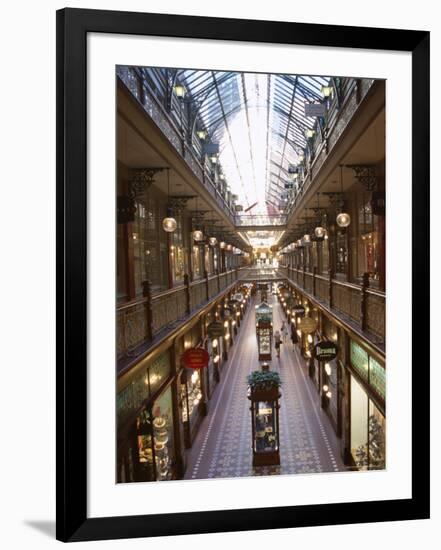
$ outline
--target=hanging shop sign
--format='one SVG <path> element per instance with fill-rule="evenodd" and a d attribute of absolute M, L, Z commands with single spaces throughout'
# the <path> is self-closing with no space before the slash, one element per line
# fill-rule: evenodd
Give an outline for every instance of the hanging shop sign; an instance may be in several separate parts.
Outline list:
<path fill-rule="evenodd" d="M 190 348 L 183 353 L 182 357 L 182 361 L 185 367 L 191 369 L 198 369 L 207 368 L 209 361 L 209 354 L 205 349 L 201 348 Z"/>
<path fill-rule="evenodd" d="M 214 321 L 208 325 L 207 329 L 207 333 L 210 338 L 220 337 L 223 336 L 224 329 L 223 324 L 221 321 Z"/>
<path fill-rule="evenodd" d="M 305 308 L 301 305 L 295 305 L 292 307 L 292 311 L 295 316 L 302 317 L 305 315 Z"/>
<path fill-rule="evenodd" d="M 324 361 L 322 362 L 330 361 L 336 358 L 338 354 L 338 347 L 336 343 L 331 341 L 322 341 L 317 343 L 314 347 L 314 357 L 319 361 Z"/>
<path fill-rule="evenodd" d="M 237 293 L 233 295 L 233 299 L 239 301 L 237 302 L 242 302 L 244 297 L 242 293 Z"/>
<path fill-rule="evenodd" d="M 305 116 L 308 117 L 324 117 L 326 114 L 326 105 L 323 103 L 305 103 Z"/>
<path fill-rule="evenodd" d="M 317 326 L 317 322 L 313 318 L 309 317 L 306 317 L 301 319 L 300 323 L 298 328 L 303 332 L 308 334 L 312 333 L 316 330 Z"/>

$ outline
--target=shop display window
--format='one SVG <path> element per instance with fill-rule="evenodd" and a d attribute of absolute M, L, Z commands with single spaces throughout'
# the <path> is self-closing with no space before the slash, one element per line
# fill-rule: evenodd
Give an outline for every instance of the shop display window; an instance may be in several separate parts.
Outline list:
<path fill-rule="evenodd" d="M 127 276 L 125 263 L 125 257 L 127 253 L 126 249 L 124 225 L 118 222 L 116 236 L 117 242 L 116 253 L 117 251 L 116 274 L 117 298 L 117 302 L 124 302 L 127 298 Z"/>
<path fill-rule="evenodd" d="M 370 194 L 365 193 L 359 197 L 358 218 L 358 276 L 361 278 L 366 271 L 369 275 L 371 283 L 378 284 L 379 276 L 379 255 L 380 251 L 379 244 L 379 237 L 378 216 L 373 215 L 370 199 Z"/>
<path fill-rule="evenodd" d="M 181 385 L 182 418 L 183 423 L 190 421 L 192 417 L 195 413 L 202 398 L 201 379 L 199 370 L 191 370 L 189 369 L 185 371 L 185 380 Z"/>
<path fill-rule="evenodd" d="M 182 212 L 175 212 L 175 218 L 177 222 L 177 228 L 171 235 L 171 248 L 170 252 L 171 256 L 171 261 L 174 281 L 182 281 L 186 272 L 186 258 L 183 234 L 183 223 Z"/>
<path fill-rule="evenodd" d="M 175 460 L 174 435 L 173 432 L 173 418 L 172 397 L 171 386 L 154 402 L 152 411 L 153 415 L 152 425 L 155 462 L 156 480 L 161 481 L 170 480 L 173 476 Z"/>
<path fill-rule="evenodd" d="M 354 341 L 351 341 L 350 357 L 352 366 L 354 367 L 357 372 L 364 380 L 368 381 L 369 371 L 369 357 L 366 351 Z"/>
<path fill-rule="evenodd" d="M 365 392 L 361 385 L 351 375 L 351 453 L 356 466 L 359 470 L 376 469 L 384 469 L 386 465 L 385 460 L 385 418 Z"/>
<path fill-rule="evenodd" d="M 205 245 L 204 258 L 204 266 L 205 270 L 207 273 L 211 273 L 211 256 L 210 249 L 209 245 Z"/>
<path fill-rule="evenodd" d="M 151 418 L 150 414 L 148 410 L 144 410 L 137 418 L 137 437 L 139 470 L 136 475 L 136 480 L 151 481 L 155 481 L 155 474 L 153 450 L 153 440 Z"/>
<path fill-rule="evenodd" d="M 162 290 L 168 287 L 168 263 L 166 249 L 166 236 L 160 227 L 159 223 L 161 216 L 159 200 L 150 195 L 143 203 L 139 202 L 136 203 L 135 219 L 132 225 L 132 233 L 131 238 L 133 243 L 134 267 L 135 291 L 137 295 L 142 295 L 143 289 L 143 281 L 149 280 L 152 286 L 152 290 Z"/>
<path fill-rule="evenodd" d="M 337 231 L 335 244 L 336 246 L 336 251 L 335 255 L 336 257 L 335 270 L 337 274 L 347 275 L 348 256 L 347 235 L 346 231 Z"/>
<path fill-rule="evenodd" d="M 318 242 L 319 250 L 320 264 L 319 268 L 322 273 L 326 273 L 327 275 L 329 268 L 329 250 L 328 239 L 326 239 L 319 243 Z"/>
<path fill-rule="evenodd" d="M 161 354 L 148 368 L 149 384 L 150 390 L 150 394 L 153 396 L 169 377 L 171 372 L 169 356 L 168 354 Z"/>
<path fill-rule="evenodd" d="M 170 377 L 170 360 L 168 352 L 159 356 L 151 363 L 139 368 L 138 373 L 129 384 L 117 393 L 117 417 L 119 426 L 123 423 L 132 415 L 136 413 L 159 389 Z"/>
<path fill-rule="evenodd" d="M 192 249 L 193 265 L 193 276 L 195 279 L 200 278 L 203 276 L 202 264 L 202 257 L 201 246 L 195 245 L 194 245 Z"/>
<path fill-rule="evenodd" d="M 365 350 L 355 342 L 351 340 L 351 352 L 350 356 L 352 365 L 360 376 L 369 384 L 374 391 L 381 399 L 385 400 L 386 384 L 386 375 L 384 367 L 373 358 L 367 354 Z"/>

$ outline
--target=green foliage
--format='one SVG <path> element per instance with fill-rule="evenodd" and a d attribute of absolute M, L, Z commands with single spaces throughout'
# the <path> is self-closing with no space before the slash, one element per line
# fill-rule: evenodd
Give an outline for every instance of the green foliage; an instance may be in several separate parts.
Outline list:
<path fill-rule="evenodd" d="M 250 387 L 254 390 L 264 390 L 268 389 L 279 388 L 282 384 L 279 373 L 270 371 L 253 371 L 247 378 L 248 383 Z"/>

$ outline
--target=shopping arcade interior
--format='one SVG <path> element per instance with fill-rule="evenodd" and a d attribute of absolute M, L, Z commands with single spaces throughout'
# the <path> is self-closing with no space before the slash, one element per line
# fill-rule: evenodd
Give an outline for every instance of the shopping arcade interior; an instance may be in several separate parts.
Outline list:
<path fill-rule="evenodd" d="M 210 414 L 210 388 L 222 387 L 222 376 L 207 370 L 205 387 L 194 390 L 192 379 L 180 364 L 181 353 L 189 346 L 211 346 L 206 332 L 211 317 L 222 316 L 225 305 L 246 282 L 258 286 L 260 278 L 280 278 L 318 313 L 318 328 L 314 338 L 337 334 L 340 346 L 339 364 L 335 367 L 337 420 L 332 428 L 339 439 L 340 453 L 347 468 L 365 467 L 370 458 L 356 456 L 356 420 L 361 417 L 368 433 L 370 418 L 385 419 L 385 223 L 384 206 L 385 126 L 384 83 L 380 81 L 277 75 L 256 75 L 119 67 L 117 80 L 118 102 L 118 197 L 130 197 L 137 203 L 133 221 L 118 223 L 118 402 L 132 413 L 130 441 L 135 442 L 140 410 L 153 412 L 157 399 L 156 386 L 169 393 L 168 402 L 161 406 L 173 416 L 173 479 L 183 477 L 187 467 L 188 453 Z M 126 391 L 138 373 L 149 371 L 160 351 L 167 351 L 155 367 L 157 376 L 149 379 L 149 395 L 135 398 Z M 130 480 L 130 462 L 126 451 L 120 455 L 119 480 Z M 168 234 L 161 225 L 167 216 L 176 220 L 176 230 Z M 326 116 L 305 116 L 305 102 L 310 104 Z M 333 221 L 342 213 L 349 215 L 350 225 L 341 227 Z M 322 385 L 316 388 L 318 407 L 326 410 Z M 323 238 L 314 238 L 316 227 L 324 229 Z M 197 401 L 190 414 L 189 395 Z M 193 239 L 195 230 L 203 234 L 201 241 Z M 234 329 L 229 325 L 230 344 L 234 341 Z M 353 392 L 352 407 L 345 402 Z M 127 423 L 128 411 L 120 416 Z M 191 426 L 188 418 L 196 416 Z"/>

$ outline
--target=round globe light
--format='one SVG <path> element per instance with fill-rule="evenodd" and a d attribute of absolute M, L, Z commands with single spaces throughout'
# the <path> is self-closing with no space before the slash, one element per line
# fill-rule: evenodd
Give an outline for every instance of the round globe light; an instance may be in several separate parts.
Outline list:
<path fill-rule="evenodd" d="M 164 217 L 162 224 L 164 231 L 168 232 L 170 233 L 175 231 L 177 227 L 177 220 L 172 217 L 166 217 L 165 219 Z"/>
<path fill-rule="evenodd" d="M 215 246 L 217 244 L 217 240 L 216 237 L 210 237 L 209 239 L 209 243 L 211 246 Z"/>
<path fill-rule="evenodd" d="M 200 230 L 194 230 L 193 233 L 193 237 L 194 241 L 202 241 L 204 237 L 203 232 Z"/>
<path fill-rule="evenodd" d="M 349 226 L 350 224 L 351 219 L 349 214 L 344 212 L 343 212 L 337 215 L 336 222 L 339 227 L 343 227 L 344 228 Z"/>
<path fill-rule="evenodd" d="M 315 236 L 318 238 L 324 238 L 326 231 L 323 227 L 319 226 L 315 228 Z"/>

